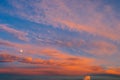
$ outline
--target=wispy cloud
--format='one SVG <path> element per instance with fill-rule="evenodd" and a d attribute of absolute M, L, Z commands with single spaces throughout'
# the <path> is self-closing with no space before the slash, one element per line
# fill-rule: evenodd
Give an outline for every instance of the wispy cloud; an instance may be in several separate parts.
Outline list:
<path fill-rule="evenodd" d="M 95 55 L 99 56 L 97 55 L 102 56 L 109 56 L 115 54 L 119 52 L 119 49 L 117 45 L 115 45 L 112 43 L 104 41 L 100 40 L 102 41 L 99 40 L 97 41 L 93 41 L 87 44 L 85 50 L 84 48 L 85 51 L 94 55 Z M 92 46 L 92 47 L 91 48 L 91 46 Z"/>
<path fill-rule="evenodd" d="M 119 19 L 114 15 L 117 15 L 113 9 L 114 8 L 109 5 L 104 5 L 103 6 L 102 1 L 97 2 L 95 1 L 88 1 L 90 0 L 84 1 L 72 1 L 74 0 L 69 1 L 65 0 L 67 1 L 60 0 L 62 1 L 54 0 L 52 0 L 50 3 L 48 0 L 45 0 L 41 1 L 33 1 L 35 2 L 29 1 L 19 1 L 9 2 L 16 8 L 14 9 L 18 11 L 17 12 L 13 14 L 17 14 L 19 17 L 24 18 L 37 23 L 42 23 L 48 25 L 52 25 L 52 26 L 64 29 L 66 29 L 74 31 L 82 32 L 86 32 L 90 34 L 95 36 L 99 36 L 113 40 L 117 40 L 118 41 L 120 40 L 119 36 L 120 32 L 119 25 Z M 31 10 L 29 9 L 32 8 Z M 114 26 L 114 30 L 113 28 Z"/>
<path fill-rule="evenodd" d="M 24 32 L 10 27 L 7 26 L 9 25 L 1 24 L 0 25 L 0 30 L 3 30 L 13 35 L 19 39 L 24 41 L 28 41 L 29 40 L 27 36 L 26 37 L 27 33 Z"/>

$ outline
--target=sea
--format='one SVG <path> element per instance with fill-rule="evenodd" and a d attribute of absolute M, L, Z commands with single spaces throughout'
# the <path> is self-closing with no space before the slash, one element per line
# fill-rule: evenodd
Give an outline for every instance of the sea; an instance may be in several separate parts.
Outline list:
<path fill-rule="evenodd" d="M 71 76 L 29 76 L 21 75 L 17 75 L 13 74 L 15 75 L 11 74 L 0 74 L 0 80 L 83 80 L 84 76 L 73 76 L 75 77 Z M 91 76 L 91 80 L 120 80 L 120 76 Z"/>

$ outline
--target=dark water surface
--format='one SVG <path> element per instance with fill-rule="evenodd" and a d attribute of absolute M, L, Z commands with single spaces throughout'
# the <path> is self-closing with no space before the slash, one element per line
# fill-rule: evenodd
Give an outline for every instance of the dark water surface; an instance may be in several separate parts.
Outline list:
<path fill-rule="evenodd" d="M 0 74 L 0 80 L 83 80 L 83 76 L 74 77 L 66 76 L 29 76 L 17 75 L 13 74 L 15 75 L 11 74 L 13 75 L 9 74 Z M 116 76 L 91 76 L 91 80 L 120 80 L 120 77 L 118 76 L 114 77 Z"/>

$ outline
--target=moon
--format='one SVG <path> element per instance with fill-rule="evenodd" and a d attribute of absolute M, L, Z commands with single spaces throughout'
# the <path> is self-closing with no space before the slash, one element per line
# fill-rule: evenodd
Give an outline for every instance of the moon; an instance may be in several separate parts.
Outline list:
<path fill-rule="evenodd" d="M 21 50 L 18 52 L 23 53 L 23 49 L 19 49 Z"/>

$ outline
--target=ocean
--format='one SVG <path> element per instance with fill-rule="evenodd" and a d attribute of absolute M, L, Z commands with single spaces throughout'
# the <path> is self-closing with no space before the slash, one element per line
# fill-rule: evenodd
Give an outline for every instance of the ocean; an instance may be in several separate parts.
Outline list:
<path fill-rule="evenodd" d="M 70 77 L 72 76 L 29 76 L 21 75 L 17 75 L 13 74 L 15 75 L 11 74 L 0 74 L 0 80 L 83 80 L 84 76 Z M 120 76 L 91 76 L 91 80 L 120 80 Z"/>

